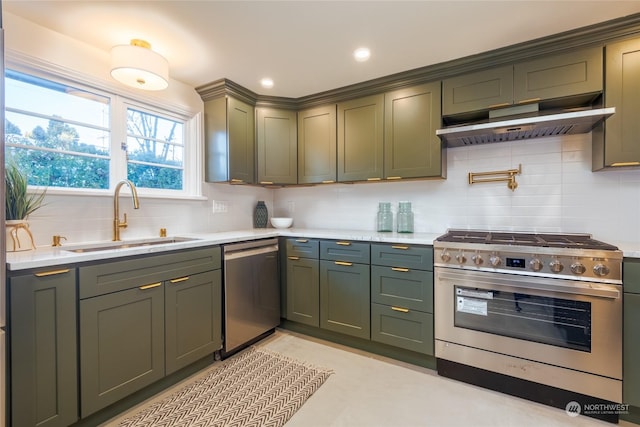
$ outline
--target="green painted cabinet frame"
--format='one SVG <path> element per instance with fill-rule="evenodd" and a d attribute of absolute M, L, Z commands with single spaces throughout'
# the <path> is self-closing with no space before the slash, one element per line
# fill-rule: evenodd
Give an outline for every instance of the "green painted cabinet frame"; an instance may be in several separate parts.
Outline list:
<path fill-rule="evenodd" d="M 385 94 L 384 178 L 391 179 L 437 177 L 446 177 L 446 152 L 443 148 L 441 140 L 436 135 L 435 131 L 441 127 L 441 83 L 439 81 L 390 92 Z"/>
<path fill-rule="evenodd" d="M 603 137 L 598 139 L 594 138 L 593 143 L 592 159 L 593 163 L 592 167 L 593 171 L 612 166 L 640 166 L 640 144 L 638 140 L 640 133 L 640 83 L 640 38 L 609 44 L 605 46 L 606 81 L 605 102 L 606 107 L 615 107 L 617 112 L 605 121 Z"/>
<path fill-rule="evenodd" d="M 338 131 L 337 144 L 337 173 L 338 181 L 344 182 L 359 181 L 374 181 L 383 179 L 384 151 L 384 95 L 380 94 L 338 103 L 337 127 Z"/>
<path fill-rule="evenodd" d="M 44 427 L 65 427 L 76 422 L 78 418 L 78 410 L 76 314 L 76 270 L 63 268 L 49 271 L 37 271 L 33 274 L 8 277 L 10 300 L 9 301 L 8 319 L 11 365 L 9 375 L 11 379 L 10 402 L 11 425 L 15 427 L 39 426 Z"/>
<path fill-rule="evenodd" d="M 320 327 L 319 312 L 320 308 L 319 273 L 319 249 L 320 243 L 318 239 L 298 238 L 286 238 L 282 246 L 284 263 L 282 280 L 284 280 L 283 301 L 283 312 L 286 319 L 316 327 Z"/>
<path fill-rule="evenodd" d="M 298 184 L 331 183 L 337 180 L 336 167 L 336 104 L 303 110 L 298 112 Z"/>
<path fill-rule="evenodd" d="M 254 107 L 231 97 L 221 97 L 204 102 L 205 130 L 205 181 L 212 182 L 255 183 L 255 114 Z"/>
<path fill-rule="evenodd" d="M 623 402 L 636 408 L 636 412 L 640 407 L 640 296 L 640 259 L 625 258 L 623 265 L 624 310 L 623 337 Z"/>
<path fill-rule="evenodd" d="M 256 108 L 256 134 L 258 183 L 263 185 L 276 184 L 296 184 L 298 179 L 297 136 L 297 118 L 296 111 L 268 108 Z"/>

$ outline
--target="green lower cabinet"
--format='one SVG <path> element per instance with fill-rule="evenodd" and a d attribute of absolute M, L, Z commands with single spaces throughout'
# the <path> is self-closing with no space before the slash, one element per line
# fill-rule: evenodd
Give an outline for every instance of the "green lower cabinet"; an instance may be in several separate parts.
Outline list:
<path fill-rule="evenodd" d="M 434 356 L 433 314 L 408 309 L 401 307 L 389 306 L 373 303 L 371 306 L 371 339 L 374 341 Z"/>
<path fill-rule="evenodd" d="M 160 379 L 165 375 L 164 302 L 163 284 L 159 282 L 140 287 L 86 299 L 80 301 L 80 361 L 81 417 L 83 418 L 127 396 Z"/>
<path fill-rule="evenodd" d="M 222 283 L 221 270 L 207 272 L 170 280 L 165 283 L 165 318 L 166 376 L 207 356 L 222 348 Z"/>
<path fill-rule="evenodd" d="M 68 426 L 78 420 L 78 409 L 76 319 L 76 269 L 63 269 L 8 278 L 10 296 L 8 321 L 10 353 L 11 361 L 9 375 L 11 380 L 10 397 L 11 425 L 15 427 L 39 426 L 44 427 Z"/>
<path fill-rule="evenodd" d="M 417 270 L 400 267 L 394 267 L 371 265 L 371 294 L 372 302 L 394 306 L 398 306 L 420 311 L 433 313 L 433 272 L 429 271 Z"/>
<path fill-rule="evenodd" d="M 319 302 L 320 293 L 319 288 L 319 261 L 316 259 L 311 259 L 292 257 L 287 259 L 286 272 L 286 290 L 287 294 L 286 303 L 286 319 L 317 327 L 320 327 Z"/>
<path fill-rule="evenodd" d="M 624 365 L 623 372 L 623 403 L 631 405 L 640 408 L 640 362 L 640 341 L 638 338 L 640 335 L 640 294 L 624 293 L 624 334 L 623 341 L 624 345 L 623 354 Z"/>
<path fill-rule="evenodd" d="M 320 264 L 320 327 L 329 330 L 365 339 L 370 339 L 370 269 L 369 265 L 346 262 L 322 260 Z"/>

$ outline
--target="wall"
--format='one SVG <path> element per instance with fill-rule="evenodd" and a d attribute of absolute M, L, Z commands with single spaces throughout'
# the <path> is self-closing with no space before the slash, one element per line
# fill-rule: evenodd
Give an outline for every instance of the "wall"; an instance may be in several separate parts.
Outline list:
<path fill-rule="evenodd" d="M 308 227 L 374 230 L 378 202 L 385 201 L 392 202 L 395 215 L 398 201 L 411 200 L 415 217 L 415 232 L 443 233 L 448 228 L 590 233 L 597 239 L 612 242 L 640 241 L 640 169 L 608 170 L 595 173 L 591 172 L 591 135 L 588 134 L 448 149 L 448 178 L 444 180 L 431 180 L 381 183 L 321 185 L 313 187 L 279 189 L 274 194 L 275 214 L 294 216 L 294 227 Z M 516 168 L 522 163 L 522 174 L 517 176 L 518 188 L 512 192 L 505 183 L 490 183 L 468 184 L 468 173 Z"/>

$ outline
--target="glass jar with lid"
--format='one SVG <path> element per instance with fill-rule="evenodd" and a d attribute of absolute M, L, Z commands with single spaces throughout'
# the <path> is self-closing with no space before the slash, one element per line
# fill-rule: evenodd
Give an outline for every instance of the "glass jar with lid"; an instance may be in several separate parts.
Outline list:
<path fill-rule="evenodd" d="M 397 233 L 413 233 L 414 221 L 414 217 L 411 206 L 411 202 L 399 202 L 399 206 L 397 220 Z"/>
<path fill-rule="evenodd" d="M 387 202 L 380 202 L 377 217 L 377 232 L 393 232 L 393 214 L 391 210 L 391 203 Z"/>

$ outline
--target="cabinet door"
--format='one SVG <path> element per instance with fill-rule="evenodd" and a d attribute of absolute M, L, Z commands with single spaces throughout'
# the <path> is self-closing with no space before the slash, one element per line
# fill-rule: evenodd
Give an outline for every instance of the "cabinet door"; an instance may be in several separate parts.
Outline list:
<path fill-rule="evenodd" d="M 372 320 L 371 333 L 371 339 L 374 341 L 430 355 L 434 355 L 433 315 L 400 307 L 382 305 L 373 303 L 371 309 L 371 316 Z"/>
<path fill-rule="evenodd" d="M 257 154 L 258 184 L 297 184 L 297 119 L 295 111 L 264 108 L 258 108 L 256 112 L 257 120 Z"/>
<path fill-rule="evenodd" d="M 11 384 L 10 398 L 11 412 L 11 425 L 18 427 L 31 426 L 66 426 L 74 423 L 78 418 L 76 319 L 76 302 L 75 269 L 59 270 L 9 278 L 10 305 L 9 310 L 9 333 L 11 353 L 11 368 L 10 372 Z"/>
<path fill-rule="evenodd" d="M 170 374 L 222 348 L 222 304 L 221 269 L 189 276 L 182 277 L 170 280 L 165 283 L 165 301 L 166 375 Z"/>
<path fill-rule="evenodd" d="M 80 347 L 81 387 L 81 418 L 85 417 L 164 377 L 164 292 L 162 283 L 155 283 L 137 288 L 104 295 L 80 301 Z"/>
<path fill-rule="evenodd" d="M 295 256 L 289 256 L 286 262 L 286 292 L 287 294 L 286 319 L 317 327 L 320 327 L 319 312 L 319 261 L 316 259 L 311 259 L 299 258 Z"/>
<path fill-rule="evenodd" d="M 640 145 L 636 139 L 640 132 L 640 122 L 638 118 L 640 114 L 640 63 L 640 38 L 611 44 L 606 46 L 606 83 L 605 102 L 607 107 L 615 107 L 617 112 L 605 121 L 604 147 L 594 145 L 593 166 L 594 170 L 607 166 L 640 165 Z"/>
<path fill-rule="evenodd" d="M 254 107 L 233 98 L 228 98 L 227 115 L 228 125 L 229 163 L 229 179 L 231 182 L 246 183 L 255 183 L 255 116 Z"/>
<path fill-rule="evenodd" d="M 540 100 L 546 100 L 584 94 L 601 92 L 603 88 L 603 58 L 601 46 L 589 49 L 585 49 L 542 58 L 517 64 L 514 67 L 514 104 L 533 102 Z"/>
<path fill-rule="evenodd" d="M 339 181 L 356 181 L 379 180 L 383 178 L 384 94 L 349 101 L 338 104 L 337 173 Z"/>
<path fill-rule="evenodd" d="M 446 152 L 443 148 L 440 140 L 435 133 L 441 124 L 440 82 L 434 82 L 385 94 L 385 152 L 384 159 L 385 179 L 392 179 L 428 177 L 445 177 L 446 162 L 444 156 Z"/>
<path fill-rule="evenodd" d="M 322 260 L 320 264 L 320 327 L 329 330 L 365 339 L 370 339 L 370 276 L 369 265 L 335 261 L 328 261 Z"/>
<path fill-rule="evenodd" d="M 226 100 L 223 96 L 219 98 L 210 100 L 204 103 L 204 115 L 205 139 L 204 144 L 205 166 L 205 182 L 225 182 L 229 180 L 229 151 L 227 133 L 227 115 Z"/>
<path fill-rule="evenodd" d="M 305 110 L 298 112 L 298 183 L 302 184 L 309 183 L 330 183 L 336 181 L 336 105 L 331 105 Z"/>
<path fill-rule="evenodd" d="M 624 293 L 624 317 L 623 358 L 624 362 L 623 373 L 623 402 L 636 407 L 640 407 L 640 341 L 638 337 L 640 334 L 640 294 Z"/>
<path fill-rule="evenodd" d="M 510 65 L 472 73 L 443 80 L 442 107 L 442 114 L 446 116 L 475 111 L 486 110 L 502 106 L 507 106 L 513 104 L 514 90 L 513 66 Z"/>

